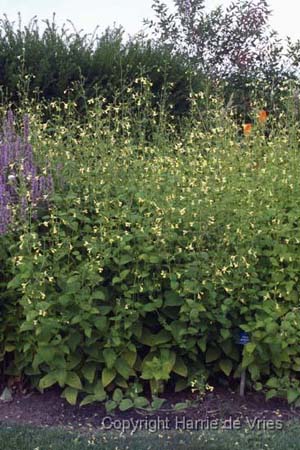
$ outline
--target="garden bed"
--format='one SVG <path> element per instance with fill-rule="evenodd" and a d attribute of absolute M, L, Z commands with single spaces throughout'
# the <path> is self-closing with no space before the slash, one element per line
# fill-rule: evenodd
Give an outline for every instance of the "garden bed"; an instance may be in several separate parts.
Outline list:
<path fill-rule="evenodd" d="M 113 415 L 107 413 L 102 403 L 95 403 L 84 407 L 72 406 L 60 397 L 60 390 L 55 388 L 47 390 L 44 394 L 33 392 L 25 395 L 15 394 L 12 402 L 0 404 L 0 423 L 8 423 L 49 427 L 61 426 L 69 429 L 84 430 L 109 428 L 111 422 L 103 420 L 109 416 L 115 421 L 119 419 L 124 420 L 133 419 L 133 421 L 140 421 L 145 418 L 168 419 L 169 428 L 185 428 L 183 420 L 187 422 L 190 418 L 195 424 L 198 419 L 202 428 L 208 427 L 215 420 L 219 423 L 226 421 L 230 429 L 230 422 L 239 419 L 242 425 L 251 426 L 256 419 L 255 429 L 263 427 L 263 421 L 284 422 L 300 418 L 300 410 L 292 408 L 282 399 L 273 399 L 266 401 L 263 394 L 251 392 L 247 393 L 243 399 L 238 393 L 226 388 L 217 387 L 200 402 L 196 394 L 189 393 L 165 394 L 166 402 L 160 410 L 153 412 L 149 412 L 141 410 L 132 410 L 124 412 L 115 411 Z M 180 411 L 175 410 L 172 405 L 188 401 L 192 406 Z"/>

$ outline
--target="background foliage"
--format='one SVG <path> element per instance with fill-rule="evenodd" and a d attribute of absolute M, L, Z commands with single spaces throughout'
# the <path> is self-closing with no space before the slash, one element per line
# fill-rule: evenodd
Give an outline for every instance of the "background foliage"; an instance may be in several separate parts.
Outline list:
<path fill-rule="evenodd" d="M 195 88 L 203 83 L 203 76 L 195 77 L 190 68 L 190 63 L 180 55 L 171 55 L 167 47 L 151 40 L 139 37 L 124 41 L 122 28 L 109 28 L 100 35 L 87 35 L 66 27 L 59 29 L 54 22 L 47 21 L 43 30 L 40 31 L 38 21 L 33 19 L 26 27 L 17 26 L 5 17 L 0 21 L 0 85 L 3 97 L 15 103 L 20 100 L 20 94 L 27 93 L 30 97 L 67 100 L 71 96 L 78 104 L 79 112 L 85 112 L 87 99 L 99 94 L 111 101 L 118 94 L 123 100 L 126 96 L 126 87 L 141 75 L 149 77 L 152 81 L 153 103 L 159 105 L 162 95 L 178 115 L 187 111 L 188 105 L 187 99 L 192 85 Z"/>

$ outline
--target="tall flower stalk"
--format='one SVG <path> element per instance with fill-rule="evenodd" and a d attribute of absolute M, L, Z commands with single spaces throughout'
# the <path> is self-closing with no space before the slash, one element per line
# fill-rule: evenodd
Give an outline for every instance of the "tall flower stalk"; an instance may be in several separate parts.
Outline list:
<path fill-rule="evenodd" d="M 23 135 L 19 136 L 16 131 L 13 114 L 11 109 L 4 120 L 3 125 L 2 133 L 0 137 L 0 234 L 6 233 L 8 229 L 17 220 L 16 211 L 22 220 L 26 220 L 29 214 L 35 215 L 38 207 L 41 202 L 47 201 L 49 195 L 53 190 L 53 181 L 51 175 L 41 175 L 34 161 L 33 151 L 32 146 L 29 141 L 29 118 L 26 114 L 23 119 Z"/>

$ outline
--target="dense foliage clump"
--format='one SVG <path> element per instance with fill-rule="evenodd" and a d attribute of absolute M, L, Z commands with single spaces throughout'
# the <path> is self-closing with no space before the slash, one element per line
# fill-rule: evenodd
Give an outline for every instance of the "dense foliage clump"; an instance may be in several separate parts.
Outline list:
<path fill-rule="evenodd" d="M 111 101 L 116 98 L 123 101 L 127 98 L 126 89 L 137 77 L 146 76 L 152 80 L 153 104 L 157 109 L 162 101 L 172 106 L 174 113 L 180 116 L 189 110 L 188 97 L 191 87 L 196 88 L 203 84 L 204 76 L 193 73 L 191 64 L 183 55 L 171 53 L 167 46 L 138 35 L 125 41 L 123 28 L 109 28 L 100 34 L 84 34 L 66 26 L 59 28 L 54 21 L 47 21 L 44 30 L 40 31 L 38 19 L 34 19 L 25 27 L 17 26 L 5 16 L 0 22 L 0 88 L 3 100 L 18 103 L 25 97 L 45 99 L 49 101 L 57 99 L 76 101 L 78 112 L 84 116 L 89 98 L 100 95 Z"/>
<path fill-rule="evenodd" d="M 214 383 L 217 377 L 238 378 L 242 369 L 246 368 L 254 388 L 266 391 L 268 396 L 280 395 L 294 402 L 299 396 L 298 314 L 299 232 L 297 211 L 299 207 L 298 138 L 290 117 L 282 116 L 282 128 L 277 123 L 267 141 L 264 132 L 264 125 L 257 120 L 250 135 L 241 139 L 232 117 L 223 110 L 221 99 L 211 99 L 210 130 L 205 130 L 197 117 L 177 136 L 172 127 L 162 127 L 155 114 L 146 118 L 153 127 L 155 139 L 150 145 L 138 131 L 143 123 L 139 110 L 134 117 L 118 105 L 103 109 L 100 97 L 89 104 L 87 123 L 77 122 L 71 104 L 65 104 L 72 130 L 60 119 L 59 104 L 50 123 L 40 121 L 41 105 L 32 105 L 30 114 L 34 116 L 30 139 L 40 160 L 47 157 L 60 170 L 55 179 L 56 188 L 46 208 L 20 228 L 2 234 L 1 332 L 0 343 L 7 376 L 24 376 L 42 390 L 58 383 L 64 389 L 63 394 L 71 403 L 80 402 L 106 401 L 106 408 L 147 407 L 150 393 L 154 398 L 168 389 L 180 390 L 191 386 L 203 394 L 207 382 Z M 143 91 L 130 93 L 147 108 L 147 80 L 142 78 Z M 250 342 L 243 349 L 238 345 L 237 336 L 242 329 L 250 334 Z"/>

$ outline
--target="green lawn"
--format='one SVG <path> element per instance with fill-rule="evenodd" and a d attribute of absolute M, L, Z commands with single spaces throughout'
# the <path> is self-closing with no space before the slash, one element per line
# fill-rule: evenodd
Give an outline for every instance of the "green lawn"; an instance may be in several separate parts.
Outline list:
<path fill-rule="evenodd" d="M 137 433 L 133 435 L 120 436 L 114 433 L 100 433 L 84 435 L 57 429 L 45 429 L 9 426 L 1 424 L 0 429 L 0 450 L 81 450 L 92 449 L 123 450 L 127 449 L 134 450 L 177 449 L 202 450 L 231 450 L 235 449 L 250 450 L 254 449 L 261 450 L 267 449 L 282 450 L 300 450 L 300 424 L 292 424 L 285 426 L 283 430 L 274 432 L 250 431 L 245 428 L 239 431 L 203 431 L 191 433 L 187 432 L 172 432 L 155 434 L 147 433 Z"/>

